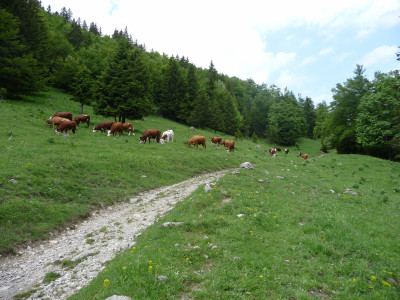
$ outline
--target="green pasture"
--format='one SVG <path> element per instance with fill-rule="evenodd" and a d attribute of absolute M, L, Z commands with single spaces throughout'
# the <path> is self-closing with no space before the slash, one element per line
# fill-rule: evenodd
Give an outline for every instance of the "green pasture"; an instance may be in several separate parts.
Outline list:
<path fill-rule="evenodd" d="M 79 104 L 68 100 L 69 96 L 59 91 L 53 90 L 39 97 L 31 97 L 22 102 L 0 101 L 0 166 L 0 250 L 2 254 L 13 252 L 18 247 L 48 237 L 50 233 L 64 228 L 88 216 L 91 210 L 128 199 L 138 192 L 157 186 L 168 185 L 198 174 L 220 169 L 230 169 L 207 194 L 203 186 L 142 234 L 133 248 L 127 250 L 108 263 L 91 284 L 70 299 L 104 299 L 112 295 L 123 295 L 138 299 L 398 299 L 400 292 L 400 168 L 398 163 L 357 155 L 320 154 L 318 141 L 303 139 L 299 141 L 300 152 L 310 154 L 307 161 L 300 159 L 292 146 L 288 155 L 281 153 L 275 159 L 268 156 L 269 145 L 261 138 L 256 144 L 249 139 L 238 140 L 233 153 L 215 149 L 209 141 L 208 136 L 218 135 L 232 139 L 224 134 L 196 129 L 194 133 L 207 136 L 207 151 L 186 148 L 185 141 L 193 134 L 188 127 L 157 117 L 149 117 L 143 121 L 133 121 L 136 136 L 108 137 L 104 134 L 91 132 L 94 125 L 106 119 L 93 115 L 90 128 L 81 125 L 73 136 L 56 135 L 43 120 L 57 111 L 70 111 L 75 115 L 79 113 Z M 151 128 L 175 130 L 175 143 L 163 145 L 138 143 L 140 133 Z M 161 224 L 168 221 L 184 222 L 183 226 L 163 229 Z M 254 170 L 238 169 L 239 164 L 246 161 L 253 163 Z M 85 113 L 92 114 L 90 107 L 86 107 Z M 358 194 L 344 193 L 348 189 Z"/>

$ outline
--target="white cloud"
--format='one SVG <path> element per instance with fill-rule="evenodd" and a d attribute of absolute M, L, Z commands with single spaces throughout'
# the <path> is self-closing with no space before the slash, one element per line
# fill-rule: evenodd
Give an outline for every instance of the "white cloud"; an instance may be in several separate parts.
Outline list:
<path fill-rule="evenodd" d="M 397 46 L 392 46 L 384 45 L 379 47 L 364 55 L 361 59 L 359 63 L 360 64 L 361 64 L 365 67 L 369 67 L 378 63 L 385 63 L 391 60 L 393 61 L 393 64 L 395 64 L 395 55 L 399 50 Z"/>
<path fill-rule="evenodd" d="M 309 56 L 307 57 L 300 62 L 300 66 L 305 66 L 316 61 L 317 61 L 317 57 L 315 56 Z"/>
<path fill-rule="evenodd" d="M 329 47 L 327 48 L 326 48 L 320 51 L 319 54 L 322 55 L 326 55 L 332 52 L 333 51 L 333 47 Z"/>

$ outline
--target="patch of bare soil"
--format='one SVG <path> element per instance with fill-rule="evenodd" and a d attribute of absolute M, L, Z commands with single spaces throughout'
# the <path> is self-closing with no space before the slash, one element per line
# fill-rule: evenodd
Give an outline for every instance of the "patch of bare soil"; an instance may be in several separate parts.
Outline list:
<path fill-rule="evenodd" d="M 104 267 L 105 262 L 112 259 L 117 253 L 134 245 L 136 238 L 149 226 L 158 221 L 159 217 L 172 210 L 176 203 L 183 200 L 203 184 L 214 182 L 227 173 L 225 170 L 192 178 L 183 182 L 169 186 L 156 189 L 142 193 L 131 199 L 129 203 L 122 203 L 93 213 L 91 217 L 72 229 L 68 229 L 53 239 L 36 246 L 28 248 L 20 252 L 18 256 L 0 258 L 0 299 L 11 299 L 16 295 L 31 290 L 36 290 L 28 299 L 66 299 L 88 284 Z M 44 276 L 51 271 L 60 274 L 59 278 L 48 284 L 42 283 Z M 68 263 L 72 268 L 64 267 Z"/>

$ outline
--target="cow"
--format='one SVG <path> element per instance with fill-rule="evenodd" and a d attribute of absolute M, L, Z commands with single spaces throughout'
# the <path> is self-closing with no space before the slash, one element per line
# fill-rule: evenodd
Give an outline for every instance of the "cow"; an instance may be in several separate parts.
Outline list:
<path fill-rule="evenodd" d="M 115 122 L 116 121 L 104 121 L 98 124 L 98 125 L 94 127 L 93 132 L 97 132 L 99 129 L 101 132 L 105 132 L 106 130 L 110 130 L 112 126 Z"/>
<path fill-rule="evenodd" d="M 200 136 L 194 135 L 187 141 L 187 147 L 189 147 L 193 144 L 195 149 L 196 146 L 197 148 L 198 149 L 199 144 L 203 146 L 203 152 L 206 148 L 206 140 L 204 136 Z"/>
<path fill-rule="evenodd" d="M 52 116 L 54 117 L 56 116 L 65 118 L 70 120 L 71 122 L 72 120 L 72 113 L 68 112 L 57 112 Z"/>
<path fill-rule="evenodd" d="M 281 152 L 282 149 L 279 147 L 278 147 L 274 149 L 278 152 Z"/>
<path fill-rule="evenodd" d="M 132 132 L 132 135 L 135 135 L 133 125 L 132 123 L 123 123 L 123 129 L 124 131 L 128 131 L 129 132 L 129 136 L 130 136 Z"/>
<path fill-rule="evenodd" d="M 174 134 L 173 130 L 166 130 L 168 131 L 164 131 L 161 137 L 161 141 L 160 139 L 161 144 L 163 144 L 167 143 L 171 140 L 172 144 L 174 139 Z"/>
<path fill-rule="evenodd" d="M 275 159 L 276 155 L 276 149 L 272 148 L 270 148 L 269 151 L 270 156 L 274 157 Z"/>
<path fill-rule="evenodd" d="M 211 143 L 220 145 L 223 140 L 221 137 L 210 137 Z"/>
<path fill-rule="evenodd" d="M 152 138 L 155 139 L 156 139 L 157 143 L 161 143 L 160 142 L 161 131 L 157 129 L 149 129 L 145 131 L 144 131 L 142 135 L 139 139 L 140 143 L 146 143 L 147 139 L 149 141 L 149 145 L 150 143 Z"/>
<path fill-rule="evenodd" d="M 65 120 L 67 121 L 62 121 L 58 126 L 57 130 L 54 132 L 59 133 L 65 131 L 67 134 L 69 129 L 70 131 L 70 128 L 75 135 L 76 127 L 76 123 L 75 121 Z"/>
<path fill-rule="evenodd" d="M 89 127 L 90 119 L 90 115 L 79 115 L 74 118 L 74 122 L 75 121 L 77 126 L 79 126 L 80 123 L 87 123 L 87 127 Z"/>
<path fill-rule="evenodd" d="M 304 159 L 307 160 L 308 158 L 308 154 L 301 155 L 303 154 L 300 152 L 299 151 L 299 156 Z"/>
<path fill-rule="evenodd" d="M 285 148 L 284 152 L 285 150 L 285 154 L 288 154 L 289 152 L 289 148 Z"/>
<path fill-rule="evenodd" d="M 53 126 L 53 130 L 55 129 L 55 125 L 57 125 L 57 126 L 63 121 L 67 121 L 65 120 L 69 121 L 70 120 L 65 118 L 59 117 L 51 117 L 45 121 L 45 124 L 52 124 Z"/>
<path fill-rule="evenodd" d="M 224 145 L 228 152 L 230 152 L 234 151 L 234 142 L 235 144 L 234 140 L 225 140 L 224 143 Z"/>
<path fill-rule="evenodd" d="M 115 122 L 111 127 L 107 134 L 108 136 L 115 135 L 118 133 L 121 135 L 123 135 L 124 128 L 123 123 L 119 122 Z"/>

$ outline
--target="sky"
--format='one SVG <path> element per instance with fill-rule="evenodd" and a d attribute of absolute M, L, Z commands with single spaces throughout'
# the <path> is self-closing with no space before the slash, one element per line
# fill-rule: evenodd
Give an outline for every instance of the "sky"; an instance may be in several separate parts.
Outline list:
<path fill-rule="evenodd" d="M 212 61 L 217 72 L 233 77 L 237 77 L 243 80 L 252 79 L 258 84 L 275 85 L 282 89 L 286 88 L 298 96 L 311 98 L 315 104 L 325 101 L 329 104 L 332 100 L 332 88 L 352 77 L 357 64 L 363 65 L 366 77 L 372 80 L 376 71 L 387 72 L 400 69 L 400 62 L 396 60 L 396 53 L 400 51 L 400 0 L 273 0 L 204 0 L 200 1 L 182 0 L 42 0 L 42 6 L 47 9 L 50 4 L 52 12 L 60 12 L 62 7 L 70 8 L 75 19 L 85 20 L 88 25 L 93 22 L 102 29 L 103 34 L 112 35 L 115 29 L 119 30 L 127 28 L 133 39 L 146 46 L 147 51 L 154 51 L 171 56 L 187 57 L 191 63 L 206 70 Z"/>

